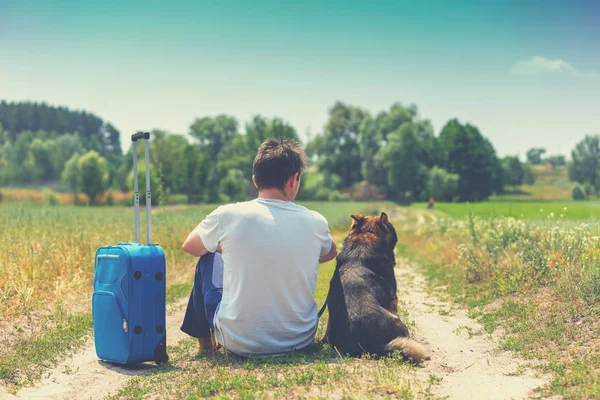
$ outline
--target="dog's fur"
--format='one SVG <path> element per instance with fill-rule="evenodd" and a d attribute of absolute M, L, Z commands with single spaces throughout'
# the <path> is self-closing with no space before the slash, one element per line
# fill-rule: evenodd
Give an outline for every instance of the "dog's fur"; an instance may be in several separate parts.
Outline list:
<path fill-rule="evenodd" d="M 398 349 L 404 357 L 418 364 L 426 357 L 423 347 L 409 337 L 409 330 L 397 314 L 397 286 L 394 270 L 395 262 L 394 249 L 397 243 L 396 231 L 384 212 L 378 217 L 365 217 L 361 214 L 352 216 L 352 224 L 348 237 L 344 240 L 343 249 L 337 257 L 337 265 L 330 283 L 328 302 L 329 320 L 324 340 L 344 354 L 356 356 L 366 353 L 377 355 L 384 355 Z"/>

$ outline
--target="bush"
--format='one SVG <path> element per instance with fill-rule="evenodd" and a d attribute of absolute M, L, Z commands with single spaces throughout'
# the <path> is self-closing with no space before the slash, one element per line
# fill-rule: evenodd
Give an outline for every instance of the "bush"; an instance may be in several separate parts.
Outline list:
<path fill-rule="evenodd" d="M 115 200 L 113 195 L 112 192 L 109 192 L 107 195 L 106 201 L 106 205 L 111 206 L 113 206 L 115 204 Z"/>
<path fill-rule="evenodd" d="M 246 195 L 247 183 L 247 179 L 244 177 L 243 172 L 237 169 L 232 169 L 234 170 L 229 170 L 227 176 L 221 181 L 219 186 L 221 194 L 221 200 L 224 202 L 234 202 L 243 201 L 247 199 Z"/>
<path fill-rule="evenodd" d="M 332 191 L 329 195 L 328 200 L 333 202 L 342 201 L 351 201 L 350 195 L 346 193 L 341 193 L 338 191 Z"/>
<path fill-rule="evenodd" d="M 151 200 L 153 206 L 158 206 L 162 197 L 162 188 L 163 186 L 161 180 L 159 168 L 151 168 L 150 172 Z M 143 161 L 138 161 L 138 180 L 139 200 L 140 206 L 145 206 L 146 202 L 146 182 L 145 165 Z M 134 188 L 134 177 L 133 170 L 131 170 L 128 175 L 127 180 L 129 188 Z M 132 202 L 128 204 L 133 204 L 133 199 Z"/>
<path fill-rule="evenodd" d="M 339 182 L 339 178 L 335 175 L 328 175 L 318 172 L 306 172 L 301 177 L 301 186 L 297 198 L 299 200 L 327 200 L 333 190 Z"/>
<path fill-rule="evenodd" d="M 376 185 L 370 184 L 366 181 L 362 181 L 353 185 L 347 192 L 347 193 L 353 201 L 382 201 L 386 199 L 386 195 L 380 191 Z"/>
<path fill-rule="evenodd" d="M 445 170 L 436 166 L 434 166 L 429 172 L 427 184 L 427 193 L 436 200 L 443 201 L 452 201 L 458 194 L 458 190 L 460 175 L 449 173 Z"/>
<path fill-rule="evenodd" d="M 58 198 L 55 193 L 51 190 L 50 189 L 46 189 L 45 191 L 44 189 L 44 196 L 46 204 L 50 206 L 56 206 L 60 204 L 60 202 Z"/>
<path fill-rule="evenodd" d="M 579 185 L 577 185 L 573 188 L 572 193 L 572 199 L 575 200 L 584 200 L 586 199 L 586 195 L 584 189 Z"/>
<path fill-rule="evenodd" d="M 169 194 L 167 198 L 167 200 L 166 204 L 171 205 L 181 205 L 188 204 L 188 196 L 185 194 Z"/>
<path fill-rule="evenodd" d="M 595 193 L 595 189 L 593 185 L 591 183 L 587 182 L 586 182 L 583 187 L 584 192 L 587 198 L 588 197 Z"/>

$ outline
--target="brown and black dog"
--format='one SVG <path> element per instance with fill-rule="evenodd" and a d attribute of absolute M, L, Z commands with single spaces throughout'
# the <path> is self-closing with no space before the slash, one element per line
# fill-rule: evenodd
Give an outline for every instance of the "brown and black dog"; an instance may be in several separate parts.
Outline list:
<path fill-rule="evenodd" d="M 397 286 L 394 270 L 395 262 L 394 249 L 397 243 L 397 234 L 387 215 L 383 213 L 378 217 L 352 215 L 352 226 L 337 260 L 336 268 L 330 283 L 328 302 L 329 320 L 324 340 L 344 354 L 356 356 L 366 353 L 377 355 L 384 355 L 398 349 L 404 357 L 418 364 L 424 359 L 428 359 L 422 346 L 410 338 L 408 329 L 397 314 Z"/>

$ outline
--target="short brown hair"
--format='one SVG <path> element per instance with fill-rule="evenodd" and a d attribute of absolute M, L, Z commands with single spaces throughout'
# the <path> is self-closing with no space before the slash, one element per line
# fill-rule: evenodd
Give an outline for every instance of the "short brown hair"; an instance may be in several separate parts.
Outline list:
<path fill-rule="evenodd" d="M 264 141 L 260 146 L 253 163 L 253 172 L 258 189 L 276 188 L 283 189 L 287 180 L 296 173 L 301 174 L 306 167 L 306 162 L 307 158 L 306 154 L 299 144 L 293 140 L 289 139 L 275 139 L 271 138 Z"/>

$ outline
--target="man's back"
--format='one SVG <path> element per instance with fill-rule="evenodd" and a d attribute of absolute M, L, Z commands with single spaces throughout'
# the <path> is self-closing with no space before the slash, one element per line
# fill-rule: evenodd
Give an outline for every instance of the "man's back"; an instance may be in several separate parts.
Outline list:
<path fill-rule="evenodd" d="M 252 201 L 221 206 L 201 223 L 197 229 L 204 244 L 209 251 L 215 251 L 220 244 L 224 261 L 223 296 L 215 317 L 215 331 L 218 341 L 227 349 L 243 356 L 258 354 L 279 354 L 308 345 L 314 338 L 317 326 L 317 310 L 313 296 L 317 279 L 319 257 L 328 253 L 333 246 L 326 221 L 321 215 L 288 201 L 259 198 Z"/>

